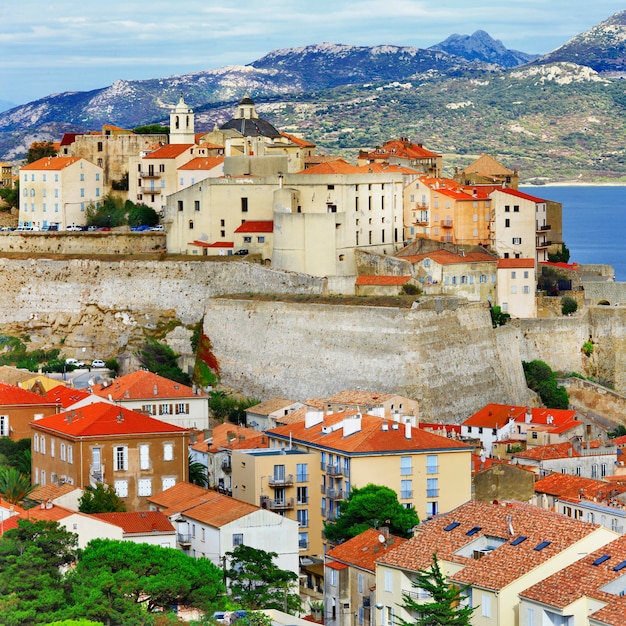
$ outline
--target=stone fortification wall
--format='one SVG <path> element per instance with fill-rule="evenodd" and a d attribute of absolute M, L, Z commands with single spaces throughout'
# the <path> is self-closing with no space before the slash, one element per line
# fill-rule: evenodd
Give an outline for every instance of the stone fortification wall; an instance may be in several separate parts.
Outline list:
<path fill-rule="evenodd" d="M 413 272 L 412 264 L 408 261 L 397 257 L 383 255 L 357 250 L 355 253 L 355 260 L 357 267 L 357 273 L 364 275 L 403 276 L 411 276 Z"/>
<path fill-rule="evenodd" d="M 591 381 L 578 378 L 572 377 L 559 380 L 559 383 L 566 387 L 570 400 L 570 405 L 584 413 L 596 417 L 611 416 L 613 420 L 605 422 L 605 426 L 611 429 L 620 423 L 626 426 L 626 396 L 619 394 L 614 391 L 601 386 Z"/>
<path fill-rule="evenodd" d="M 508 354 L 502 355 L 492 329 L 489 311 L 483 305 L 463 305 L 455 309 L 397 309 L 381 307 L 306 305 L 290 303 L 214 299 L 210 302 L 205 315 L 204 331 L 211 339 L 214 354 L 219 362 L 224 382 L 251 395 L 292 397 L 299 399 L 331 395 L 343 389 L 357 388 L 399 393 L 419 400 L 421 418 L 428 421 L 457 422 L 467 417 L 488 402 L 511 402 L 513 398 L 521 404 L 529 403 L 520 361 L 515 362 Z"/>
<path fill-rule="evenodd" d="M 626 306 L 626 282 L 613 282 L 611 281 L 605 282 L 583 281 L 584 291 L 584 296 L 586 301 L 591 304 L 598 304 L 621 305 Z"/>

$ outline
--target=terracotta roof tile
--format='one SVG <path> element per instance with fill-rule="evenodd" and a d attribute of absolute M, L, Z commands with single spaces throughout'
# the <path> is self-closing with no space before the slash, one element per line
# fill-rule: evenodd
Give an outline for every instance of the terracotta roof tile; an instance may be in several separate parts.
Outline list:
<path fill-rule="evenodd" d="M 234 232 L 237 233 L 273 233 L 273 220 L 247 220 L 237 228 Z"/>
<path fill-rule="evenodd" d="M 397 255 L 399 258 L 407 260 L 412 263 L 416 263 L 428 258 L 442 265 L 464 264 L 482 262 L 491 262 L 495 264 L 499 259 L 485 252 L 466 252 L 464 255 L 451 252 L 447 250 L 442 249 L 426 253 L 422 253 L 417 255 Z"/>
<path fill-rule="evenodd" d="M 167 144 L 156 149 L 145 156 L 144 159 L 172 159 L 177 157 L 195 146 L 192 144 Z"/>
<path fill-rule="evenodd" d="M 499 192 L 537 203 L 545 203 L 546 200 L 526 193 L 518 190 L 513 189 L 509 187 L 505 187 L 507 188 L 502 188 L 498 190 Z"/>
<path fill-rule="evenodd" d="M 403 140 L 390 140 L 383 145 L 368 153 L 359 156 L 362 158 L 370 158 L 374 159 L 389 158 L 401 158 L 414 159 L 435 158 L 442 156 L 426 149 L 420 144 L 415 144 L 411 142 Z"/>
<path fill-rule="evenodd" d="M 155 532 L 167 533 L 176 531 L 174 527 L 166 516 L 162 512 L 152 511 L 147 511 L 143 512 L 112 512 L 92 514 L 92 516 L 122 528 L 125 534 L 135 534 Z"/>
<path fill-rule="evenodd" d="M 77 402 L 90 396 L 89 392 L 81 389 L 70 388 L 63 385 L 59 385 L 49 390 L 46 395 L 50 400 L 60 404 L 64 408 L 71 406 Z"/>
<path fill-rule="evenodd" d="M 11 406 L 23 406 L 27 405 L 36 406 L 56 406 L 57 402 L 47 397 L 19 387 L 0 382 L 0 406 L 6 407 Z"/>
<path fill-rule="evenodd" d="M 280 132 L 280 135 L 288 139 L 293 143 L 301 147 L 315 147 L 316 144 L 297 136 L 283 132 Z"/>
<path fill-rule="evenodd" d="M 223 164 L 224 160 L 224 156 L 215 156 L 213 157 L 198 157 L 191 160 L 178 168 L 178 170 L 186 170 L 184 171 L 192 170 L 194 171 L 211 170 Z"/>
<path fill-rule="evenodd" d="M 268 416 L 275 411 L 279 411 L 296 403 L 294 400 L 277 397 L 274 397 L 246 409 L 247 412 L 259 415 Z"/>
<path fill-rule="evenodd" d="M 326 553 L 326 557 L 343 563 L 373 572 L 375 572 L 375 563 L 380 557 L 394 549 L 406 541 L 406 539 L 391 535 L 383 535 L 379 530 L 373 529 L 369 529 L 355 537 L 342 543 Z M 381 536 L 385 537 L 385 542 L 380 541 Z M 332 566 L 329 562 L 327 566 Z"/>
<path fill-rule="evenodd" d="M 187 429 L 179 427 L 119 406 L 101 402 L 97 402 L 75 411 L 66 412 L 42 418 L 32 423 L 31 428 L 57 433 L 72 437 L 98 437 L 110 435 L 123 435 L 168 433 L 173 434 L 184 433 Z"/>
<path fill-rule="evenodd" d="M 561 498 L 593 500 L 603 502 L 608 500 L 618 494 L 626 492 L 626 485 L 618 485 L 599 480 L 559 473 L 555 473 L 544 477 L 535 482 L 535 492 L 542 493 Z"/>
<path fill-rule="evenodd" d="M 83 157 L 44 157 L 20 168 L 20 170 L 29 171 L 58 171 L 66 168 L 81 160 Z"/>
<path fill-rule="evenodd" d="M 573 457 L 579 457 L 580 455 L 574 448 L 570 442 L 566 442 L 564 443 L 560 443 L 534 447 L 514 454 L 514 458 L 519 458 L 531 460 L 552 460 Z"/>
<path fill-rule="evenodd" d="M 214 493 L 202 487 L 186 482 L 180 482 L 164 491 L 148 498 L 149 502 L 157 506 L 168 517 L 176 513 L 179 513 L 191 507 L 206 501 L 209 494 Z"/>
<path fill-rule="evenodd" d="M 197 505 L 184 511 L 184 515 L 189 518 L 208 525 L 218 528 L 246 516 L 261 510 L 261 508 L 220 493 L 214 492 L 209 492 L 204 502 Z"/>
<path fill-rule="evenodd" d="M 486 405 L 463 422 L 463 426 L 480 426 L 489 428 L 502 427 L 512 418 L 518 423 L 526 423 L 527 407 L 491 403 Z M 548 425 L 559 427 L 574 421 L 577 411 L 573 410 L 537 408 L 530 408 L 531 420 L 527 426 Z"/>
<path fill-rule="evenodd" d="M 405 284 L 411 280 L 412 276 L 388 276 L 366 275 L 361 275 L 356 277 L 356 285 L 368 285 L 391 286 L 400 286 Z"/>
<path fill-rule="evenodd" d="M 38 485 L 28 494 L 28 500 L 35 502 L 44 502 L 48 500 L 53 500 L 63 495 L 65 495 L 77 489 L 77 486 L 66 483 L 59 485 L 52 483 L 45 485 Z"/>
<path fill-rule="evenodd" d="M 106 398 L 110 396 L 115 401 L 133 400 L 174 399 L 197 397 L 192 388 L 145 370 L 139 370 L 117 378 L 110 384 L 100 384 L 93 387 L 93 393 Z"/>
<path fill-rule="evenodd" d="M 498 268 L 506 269 L 525 268 L 535 268 L 535 260 L 531 258 L 503 258 L 498 260 Z"/>
<path fill-rule="evenodd" d="M 413 571 L 424 569 L 430 566 L 433 554 L 437 554 L 438 560 L 456 564 L 455 573 L 448 576 L 455 582 L 462 584 L 475 584 L 495 591 L 503 589 L 516 580 L 598 530 L 599 526 L 519 502 L 493 503 L 471 501 L 451 511 L 420 524 L 414 537 L 377 561 L 387 565 Z M 478 559 L 473 558 L 473 544 L 480 546 L 481 541 L 494 544 L 505 541 Z M 536 550 L 537 546 L 544 541 L 549 543 L 544 549 Z M 513 546 L 514 539 L 522 536 L 527 538 Z M 468 556 L 457 554 L 463 548 L 467 550 Z M 472 535 L 466 534 L 473 529 L 477 529 Z M 451 527 L 453 522 L 459 524 Z"/>

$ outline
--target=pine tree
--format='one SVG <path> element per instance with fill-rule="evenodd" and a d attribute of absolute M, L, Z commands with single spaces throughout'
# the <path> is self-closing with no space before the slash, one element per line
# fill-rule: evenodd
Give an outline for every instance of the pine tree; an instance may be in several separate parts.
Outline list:
<path fill-rule="evenodd" d="M 401 605 L 406 611 L 417 616 L 414 621 L 405 620 L 399 617 L 395 620 L 402 626 L 470 626 L 470 622 L 474 609 L 468 606 L 461 606 L 460 600 L 466 588 L 460 588 L 450 584 L 441 570 L 436 555 L 433 553 L 433 562 L 430 568 L 418 571 L 411 585 L 428 593 L 431 599 L 422 602 L 418 602 L 408 594 L 403 594 L 403 601 Z"/>

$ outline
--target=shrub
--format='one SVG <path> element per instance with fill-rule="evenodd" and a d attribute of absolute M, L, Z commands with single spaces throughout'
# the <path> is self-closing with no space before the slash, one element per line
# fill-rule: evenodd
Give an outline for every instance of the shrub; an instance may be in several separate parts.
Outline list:
<path fill-rule="evenodd" d="M 406 295 L 419 295 L 421 292 L 420 288 L 416 285 L 411 283 L 407 283 L 402 286 L 402 293 Z"/>
<path fill-rule="evenodd" d="M 561 311 L 563 315 L 568 315 L 575 312 L 578 308 L 578 304 L 576 300 L 569 296 L 564 296 L 561 300 Z"/>
<path fill-rule="evenodd" d="M 584 343 L 582 347 L 581 350 L 587 357 L 590 357 L 594 350 L 594 346 L 593 341 L 589 340 L 585 342 Z"/>
<path fill-rule="evenodd" d="M 493 328 L 504 325 L 508 321 L 510 320 L 510 314 L 503 312 L 502 311 L 500 306 L 492 306 L 490 310 Z"/>
<path fill-rule="evenodd" d="M 566 389 L 562 386 L 558 385 L 555 374 L 550 367 L 544 362 L 539 360 L 535 360 L 530 362 L 523 362 L 523 367 L 528 387 L 538 393 L 543 403 L 547 408 L 562 409 L 567 409 L 569 406 L 569 397 Z"/>

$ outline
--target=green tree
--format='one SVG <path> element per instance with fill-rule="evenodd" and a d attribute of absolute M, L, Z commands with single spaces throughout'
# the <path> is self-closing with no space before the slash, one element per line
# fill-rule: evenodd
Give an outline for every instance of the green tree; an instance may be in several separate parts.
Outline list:
<path fill-rule="evenodd" d="M 0 437 L 0 458 L 4 460 L 0 463 L 2 466 L 15 468 L 21 473 L 25 475 L 30 475 L 31 465 L 31 438 L 24 438 L 17 441 L 14 441 L 7 437 Z"/>
<path fill-rule="evenodd" d="M 529 388 L 538 393 L 543 403 L 547 408 L 562 409 L 567 409 L 569 406 L 569 397 L 566 389 L 562 386 L 558 385 L 556 375 L 549 366 L 545 362 L 538 360 L 534 360 L 530 362 L 523 362 L 523 368 L 527 384 Z"/>
<path fill-rule="evenodd" d="M 229 568 L 224 572 L 229 582 L 230 596 L 248 610 L 254 610 L 272 608 L 293 614 L 298 613 L 302 607 L 297 587 L 298 577 L 296 573 L 278 568 L 273 561 L 278 554 L 238 544 L 231 552 L 225 553 L 229 563 Z"/>
<path fill-rule="evenodd" d="M 510 320 L 510 314 L 502 312 L 501 306 L 492 306 L 490 310 L 491 314 L 492 323 L 493 329 L 503 325 Z"/>
<path fill-rule="evenodd" d="M 154 339 L 148 339 L 137 354 L 142 367 L 154 373 L 186 385 L 190 384 L 190 379 L 189 375 L 183 372 L 178 365 L 177 359 L 180 355 L 176 354 L 169 346 L 160 343 Z"/>
<path fill-rule="evenodd" d="M 132 227 L 140 226 L 144 225 L 151 226 L 158 224 L 159 220 L 159 216 L 153 208 L 143 204 L 135 205 L 129 208 L 127 216 L 128 224 Z"/>
<path fill-rule="evenodd" d="M 29 148 L 26 159 L 27 163 L 32 163 L 44 157 L 53 157 L 57 156 L 57 152 L 52 141 L 45 141 L 43 142 L 33 142 Z"/>
<path fill-rule="evenodd" d="M 31 492 L 36 486 L 31 484 L 30 474 L 23 474 L 16 468 L 11 467 L 9 468 L 0 468 L 0 493 L 5 501 L 13 504 L 17 504 L 23 501 Z"/>
<path fill-rule="evenodd" d="M 616 438 L 621 437 L 626 435 L 626 426 L 622 424 L 618 424 L 614 429 L 610 430 L 607 434 L 609 438 Z"/>
<path fill-rule="evenodd" d="M 71 587 L 71 617 L 83 617 L 112 625 L 145 624 L 153 622 L 154 613 L 169 612 L 175 605 L 185 605 L 207 612 L 217 609 L 225 591 L 222 571 L 206 558 L 193 558 L 175 549 L 146 544 L 136 544 L 132 542 L 97 539 L 88 544 L 70 577 Z"/>
<path fill-rule="evenodd" d="M 163 126 L 159 124 L 153 124 L 149 125 L 145 125 L 134 128 L 133 131 L 136 134 L 169 134 L 170 129 L 169 126 Z"/>
<path fill-rule="evenodd" d="M 557 252 L 552 254 L 548 253 L 548 258 L 549 262 L 557 263 L 561 262 L 562 263 L 568 263 L 570 258 L 570 252 L 565 243 L 562 243 L 561 250 Z"/>
<path fill-rule="evenodd" d="M 12 188 L 0 188 L 0 196 L 8 206 L 8 208 L 19 208 L 19 181 L 16 181 Z"/>
<path fill-rule="evenodd" d="M 79 511 L 83 513 L 125 512 L 126 508 L 124 501 L 118 497 L 113 486 L 100 483 L 94 488 L 90 485 L 85 487 L 84 493 L 79 500 Z"/>
<path fill-rule="evenodd" d="M 396 621 L 402 626 L 470 626 L 474 608 L 459 604 L 466 588 L 461 588 L 450 584 L 441 570 L 436 555 L 432 556 L 432 565 L 428 568 L 417 572 L 412 582 L 413 587 L 425 591 L 430 595 L 430 599 L 420 603 L 405 591 L 403 595 L 402 608 L 416 616 L 415 620 L 406 620 L 396 616 Z"/>
<path fill-rule="evenodd" d="M 324 531 L 328 540 L 334 543 L 351 538 L 370 528 L 376 528 L 382 526 L 388 527 L 391 534 L 403 537 L 411 537 L 413 528 L 420 522 L 415 509 L 404 508 L 399 502 L 396 492 L 385 486 L 376 485 L 371 483 L 361 488 L 352 488 L 348 499 L 340 503 L 340 514 L 335 522 L 329 522 L 325 523 Z"/>
<path fill-rule="evenodd" d="M 255 398 L 238 398 L 228 395 L 223 390 L 216 390 L 209 393 L 209 407 L 214 418 L 222 422 L 227 420 L 234 424 L 245 425 L 246 421 L 246 409 L 259 403 L 259 400 Z"/>
<path fill-rule="evenodd" d="M 568 315 L 575 312 L 578 308 L 578 304 L 576 300 L 569 296 L 563 296 L 561 300 L 561 309 L 562 315 Z"/>
<path fill-rule="evenodd" d="M 77 536 L 61 527 L 57 522 L 20 520 L 16 529 L 7 530 L 0 540 L 0 612 L 2 626 L 27 626 L 44 623 L 58 619 L 66 604 L 65 588 L 61 568 L 75 560 L 77 548 Z"/>
<path fill-rule="evenodd" d="M 202 487 L 208 487 L 208 482 L 207 467 L 195 460 L 189 454 L 188 458 L 189 482 Z"/>

